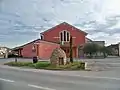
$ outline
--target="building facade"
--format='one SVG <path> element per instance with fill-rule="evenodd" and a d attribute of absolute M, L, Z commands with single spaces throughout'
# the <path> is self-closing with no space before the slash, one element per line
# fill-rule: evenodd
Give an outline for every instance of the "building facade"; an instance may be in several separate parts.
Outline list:
<path fill-rule="evenodd" d="M 8 55 L 10 51 L 10 49 L 6 47 L 0 47 L 0 58 L 8 58 Z"/>
<path fill-rule="evenodd" d="M 38 39 L 36 40 L 35 40 L 26 44 L 19 47 L 14 48 L 13 51 L 15 51 L 18 56 L 25 58 L 31 58 L 35 56 L 36 58 L 36 56 L 40 59 L 49 59 L 51 55 L 51 53 L 52 53 L 54 49 L 59 48 L 60 48 L 60 45 L 59 44 L 46 41 L 45 41 Z"/>
<path fill-rule="evenodd" d="M 45 31 L 40 33 L 40 39 L 35 40 L 19 47 L 14 48 L 13 51 L 17 52 L 18 56 L 32 58 L 33 56 L 37 56 L 41 59 L 49 59 L 51 55 L 53 50 L 56 48 L 60 48 L 64 50 L 66 54 L 67 58 L 69 58 L 70 52 L 70 37 L 72 37 L 73 45 L 72 43 L 73 57 L 75 58 L 79 58 L 84 56 L 83 48 L 84 46 L 87 42 L 91 42 L 93 40 L 91 40 L 87 38 L 86 39 L 87 33 L 69 24 L 65 22 L 62 23 L 51 28 Z"/>
<path fill-rule="evenodd" d="M 72 36 L 73 46 L 72 45 L 73 51 L 73 57 L 77 58 L 84 55 L 82 54 L 84 53 L 80 53 L 80 55 L 78 50 L 79 46 L 84 46 L 84 45 L 86 42 L 86 37 L 87 33 L 83 31 L 82 31 L 79 29 L 65 22 L 62 23 L 44 32 L 40 33 L 42 41 L 43 40 L 53 42 L 59 43 L 61 48 L 64 50 L 68 58 L 70 53 L 70 52 L 69 48 L 70 50 L 70 43 L 69 45 L 70 41 L 70 37 Z"/>
<path fill-rule="evenodd" d="M 120 43 L 116 44 L 112 44 L 106 47 L 109 49 L 110 51 L 111 49 L 111 55 L 116 56 L 120 56 Z"/>

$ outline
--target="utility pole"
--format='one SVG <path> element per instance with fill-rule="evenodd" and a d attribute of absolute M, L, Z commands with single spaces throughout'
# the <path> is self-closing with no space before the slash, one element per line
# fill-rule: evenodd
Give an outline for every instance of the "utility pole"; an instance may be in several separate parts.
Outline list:
<path fill-rule="evenodd" d="M 73 63 L 73 51 L 72 44 L 73 44 L 72 35 L 70 38 L 70 62 Z"/>

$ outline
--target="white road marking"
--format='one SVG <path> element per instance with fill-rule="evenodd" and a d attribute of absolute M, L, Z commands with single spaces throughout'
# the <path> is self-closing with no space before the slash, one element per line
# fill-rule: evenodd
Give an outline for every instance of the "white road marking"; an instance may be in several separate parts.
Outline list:
<path fill-rule="evenodd" d="M 28 84 L 29 87 L 38 88 L 38 89 L 49 90 L 57 90 L 55 89 L 54 89 L 46 87 L 39 86 L 31 84 Z"/>
<path fill-rule="evenodd" d="M 108 79 L 111 80 L 109 79 L 114 80 L 120 80 L 120 78 L 110 77 L 101 77 L 91 76 L 87 76 L 75 75 L 67 75 L 69 76 L 73 76 L 80 77 L 87 78 L 100 79 Z"/>
<path fill-rule="evenodd" d="M 10 82 L 12 83 L 16 81 L 6 79 L 0 78 L 1 81 Z"/>

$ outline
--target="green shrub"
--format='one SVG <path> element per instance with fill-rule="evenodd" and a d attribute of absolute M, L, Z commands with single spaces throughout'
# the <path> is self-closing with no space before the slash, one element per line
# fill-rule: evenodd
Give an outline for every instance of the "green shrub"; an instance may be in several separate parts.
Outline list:
<path fill-rule="evenodd" d="M 51 64 L 48 62 L 39 62 L 35 64 L 35 68 L 38 69 L 47 67 Z"/>
<path fill-rule="evenodd" d="M 45 67 L 45 69 L 50 70 L 62 70 L 64 69 L 60 67 L 56 67 L 49 65 L 51 66 Z"/>
<path fill-rule="evenodd" d="M 43 61 L 39 61 L 41 62 L 38 62 L 34 64 L 31 62 L 11 62 L 5 63 L 5 65 L 14 66 L 21 67 L 25 67 L 23 66 L 28 67 L 39 69 L 43 69 L 54 70 L 84 70 L 85 68 L 85 63 L 83 62 L 76 62 L 70 63 L 66 65 L 62 65 L 54 66 L 50 65 L 50 62 Z"/>
<path fill-rule="evenodd" d="M 35 64 L 31 63 L 33 64 L 29 64 L 28 67 L 30 67 L 35 68 Z"/>
<path fill-rule="evenodd" d="M 85 63 L 83 62 L 75 62 L 65 65 L 61 65 L 54 67 L 56 66 L 51 66 L 51 64 L 48 68 L 47 66 L 46 69 L 55 70 L 84 70 L 85 68 Z"/>

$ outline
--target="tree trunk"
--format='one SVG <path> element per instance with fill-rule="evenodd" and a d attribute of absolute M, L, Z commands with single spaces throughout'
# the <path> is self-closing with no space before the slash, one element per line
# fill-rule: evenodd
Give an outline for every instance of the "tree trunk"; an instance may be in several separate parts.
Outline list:
<path fill-rule="evenodd" d="M 90 51 L 90 58 L 92 58 L 92 53 Z"/>
<path fill-rule="evenodd" d="M 72 35 L 70 38 L 70 62 L 73 63 L 73 56 L 72 43 Z"/>

